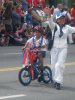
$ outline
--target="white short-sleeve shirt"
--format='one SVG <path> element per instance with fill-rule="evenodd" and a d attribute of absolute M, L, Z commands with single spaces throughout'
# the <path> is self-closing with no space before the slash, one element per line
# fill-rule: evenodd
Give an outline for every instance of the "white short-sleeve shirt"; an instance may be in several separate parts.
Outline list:
<path fill-rule="evenodd" d="M 42 35 L 39 39 L 36 39 L 36 36 L 35 36 L 31 38 L 26 42 L 29 43 L 29 47 L 32 48 L 35 46 L 36 47 L 42 46 L 40 47 L 45 46 L 47 45 L 47 42 L 45 38 L 44 39 L 44 36 L 42 40 Z M 46 52 L 46 48 L 44 48 L 40 50 L 44 51 L 45 50 Z M 34 38 L 34 41 L 33 39 Z M 41 42 L 42 41 L 42 44 Z"/>

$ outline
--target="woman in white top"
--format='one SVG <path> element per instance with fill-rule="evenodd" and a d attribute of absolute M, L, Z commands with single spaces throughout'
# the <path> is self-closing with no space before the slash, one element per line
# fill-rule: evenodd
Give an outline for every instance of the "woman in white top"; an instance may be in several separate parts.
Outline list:
<path fill-rule="evenodd" d="M 50 54 L 51 52 L 51 65 L 52 73 L 53 83 L 55 83 L 55 85 L 56 89 L 60 90 L 61 89 L 61 85 L 63 82 L 63 75 L 65 67 L 65 63 L 67 55 L 67 49 L 68 45 L 67 42 L 67 38 L 68 34 L 70 34 L 75 33 L 75 27 L 72 27 L 68 25 L 65 25 L 65 15 L 62 13 L 57 13 L 55 17 L 56 17 L 56 22 L 54 22 L 52 16 L 51 17 L 51 12 L 49 8 L 45 8 L 47 9 L 45 13 L 48 15 L 49 19 L 49 25 L 51 29 L 52 33 L 54 33 L 54 29 L 56 25 L 57 29 L 57 32 L 56 30 L 55 35 L 54 41 L 53 48 L 52 47 Z"/>

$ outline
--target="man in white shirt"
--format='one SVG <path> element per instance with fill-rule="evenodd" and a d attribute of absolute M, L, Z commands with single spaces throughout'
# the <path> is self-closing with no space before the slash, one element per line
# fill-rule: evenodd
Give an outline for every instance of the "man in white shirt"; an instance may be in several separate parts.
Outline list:
<path fill-rule="evenodd" d="M 49 8 L 47 8 L 47 13 L 46 14 L 48 15 L 49 19 L 49 25 L 51 29 L 53 35 L 55 26 L 57 27 L 57 31 L 55 33 L 54 42 L 53 47 L 50 52 L 51 54 L 51 63 L 52 75 L 53 81 L 55 84 L 56 89 L 60 90 L 61 89 L 61 85 L 63 82 L 63 75 L 65 67 L 65 63 L 67 55 L 67 47 L 68 49 L 67 38 L 68 34 L 70 34 L 75 33 L 75 28 L 68 25 L 65 25 L 65 15 L 64 14 L 59 12 L 60 13 L 57 13 L 55 17 L 56 17 L 56 22 L 54 22 L 52 16 L 51 17 L 51 12 Z"/>

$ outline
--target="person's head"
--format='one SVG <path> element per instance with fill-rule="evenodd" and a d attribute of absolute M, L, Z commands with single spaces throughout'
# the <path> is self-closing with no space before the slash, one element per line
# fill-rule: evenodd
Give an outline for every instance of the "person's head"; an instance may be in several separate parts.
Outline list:
<path fill-rule="evenodd" d="M 63 13 L 57 13 L 56 16 L 56 23 L 60 25 L 61 26 L 65 25 L 65 14 Z"/>
<path fill-rule="evenodd" d="M 37 38 L 40 38 L 43 32 L 43 27 L 41 26 L 35 26 L 33 30 L 34 33 Z"/>
<path fill-rule="evenodd" d="M 64 7 L 62 3 L 59 3 L 57 6 L 57 8 L 61 11 L 62 11 Z"/>

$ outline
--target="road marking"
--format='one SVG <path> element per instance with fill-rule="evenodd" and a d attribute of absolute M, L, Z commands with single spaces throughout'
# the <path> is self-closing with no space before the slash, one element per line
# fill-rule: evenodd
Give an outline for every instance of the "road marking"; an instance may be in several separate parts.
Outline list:
<path fill-rule="evenodd" d="M 20 52 L 16 53 L 4 53 L 0 54 L 0 56 L 6 56 L 17 55 L 22 55 L 22 53 Z"/>
<path fill-rule="evenodd" d="M 0 72 L 7 71 L 16 71 L 21 69 L 23 67 L 19 66 L 20 67 L 14 67 L 10 68 L 12 67 L 0 68 Z M 75 62 L 68 62 L 70 63 L 65 63 L 66 66 L 74 66 L 75 64 Z M 51 66 L 49 64 L 45 66 Z"/>
<path fill-rule="evenodd" d="M 5 53 L 2 55 L 14 55 L 17 54 L 15 55 L 19 54 L 23 54 L 21 53 Z"/>
<path fill-rule="evenodd" d="M 8 99 L 21 97 L 26 96 L 25 94 L 19 94 L 21 95 L 17 95 L 5 96 L 0 97 L 0 100 Z"/>
<path fill-rule="evenodd" d="M 4 68 L 0 68 L 0 72 L 3 71 L 14 71 L 22 69 L 20 68 L 22 67 L 13 67 L 15 68 L 11 67 L 13 68 L 10 67 L 6 68 L 8 67 Z"/>
<path fill-rule="evenodd" d="M 64 64 L 68 66 L 75 65 L 75 62 L 68 62 L 70 63 L 66 63 Z"/>

